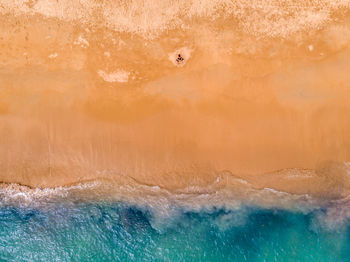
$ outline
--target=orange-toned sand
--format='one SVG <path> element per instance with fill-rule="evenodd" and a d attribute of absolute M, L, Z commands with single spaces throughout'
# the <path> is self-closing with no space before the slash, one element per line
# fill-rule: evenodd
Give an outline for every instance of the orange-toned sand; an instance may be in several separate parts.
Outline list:
<path fill-rule="evenodd" d="M 265 1 L 171 1 L 151 0 L 135 1 L 45 0 L 18 1 L 4 0 L 0 5 L 0 180 L 33 186 L 50 187 L 99 178 L 109 178 L 117 184 L 121 176 L 131 177 L 141 183 L 172 189 L 208 185 L 224 174 L 243 179 L 256 188 L 267 187 L 287 192 L 328 197 L 345 196 L 350 189 L 350 85 L 350 9 L 348 1 L 307 1 L 301 0 Z"/>

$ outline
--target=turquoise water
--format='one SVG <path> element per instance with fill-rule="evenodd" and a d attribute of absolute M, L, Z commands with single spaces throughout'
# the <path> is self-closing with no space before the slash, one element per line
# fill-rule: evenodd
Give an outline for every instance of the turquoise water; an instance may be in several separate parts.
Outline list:
<path fill-rule="evenodd" d="M 227 210 L 220 208 L 214 208 L 210 210 L 192 211 L 174 207 L 173 217 L 158 215 L 156 209 L 145 206 L 136 206 L 123 203 L 78 203 L 51 203 L 48 208 L 42 208 L 11 206 L 1 206 L 0 211 L 0 261 L 218 261 L 350 261 L 350 227 L 346 224 L 334 229 L 323 226 L 322 218 L 326 211 L 320 209 L 307 213 L 292 212 L 279 209 L 263 209 L 252 207 L 245 207 L 235 210 Z"/>

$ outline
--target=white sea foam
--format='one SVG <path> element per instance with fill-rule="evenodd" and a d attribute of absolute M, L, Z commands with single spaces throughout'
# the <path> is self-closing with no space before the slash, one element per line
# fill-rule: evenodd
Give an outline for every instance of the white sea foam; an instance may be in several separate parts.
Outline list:
<path fill-rule="evenodd" d="M 306 206 L 310 206 L 314 204 L 306 195 L 293 195 L 271 189 L 259 190 L 248 190 L 244 189 L 245 193 L 233 191 L 229 189 L 212 187 L 193 187 L 174 192 L 155 186 L 150 186 L 129 182 L 125 185 L 118 186 L 109 181 L 93 181 L 95 182 L 83 183 L 66 187 L 47 188 L 43 189 L 39 188 L 30 188 L 14 184 L 4 185 L 0 188 L 1 203 L 19 203 L 28 205 L 47 201 L 49 199 L 56 198 L 61 199 L 73 197 L 77 197 L 83 200 L 87 197 L 89 199 L 102 199 L 114 201 L 127 201 L 135 204 L 166 208 L 173 206 L 178 206 L 191 210 L 210 209 L 214 207 L 224 207 L 228 209 L 234 209 L 243 205 L 261 205 L 267 207 L 278 207 L 293 208 L 294 205 Z"/>
<path fill-rule="evenodd" d="M 8 205 L 32 206 L 46 208 L 61 202 L 73 204 L 77 202 L 92 201 L 101 201 L 124 202 L 150 211 L 152 215 L 150 222 L 155 229 L 161 231 L 166 227 L 172 226 L 169 220 L 174 220 L 185 211 L 194 212 L 205 211 L 209 212 L 221 209 L 229 211 L 230 215 L 223 215 L 216 221 L 219 228 L 223 230 L 231 225 L 240 226 L 246 219 L 245 207 L 275 208 L 306 213 L 311 212 L 319 213 L 317 224 L 332 230 L 340 227 L 350 219 L 350 197 L 339 200 L 325 200 L 305 194 L 292 194 L 271 188 L 255 189 L 247 182 L 242 184 L 239 178 L 225 171 L 211 185 L 203 187 L 197 186 L 192 186 L 182 189 L 172 190 L 153 185 L 141 184 L 132 178 L 125 175 L 121 176 L 117 183 L 109 180 L 98 180 L 64 187 L 48 188 L 31 188 L 14 184 L 3 184 L 0 188 L 0 206 Z M 326 212 L 319 211 L 322 207 Z"/>
<path fill-rule="evenodd" d="M 0 187 L 0 205 L 14 204 L 27 205 L 35 205 L 40 203 L 45 202 L 51 198 L 64 198 L 69 197 L 70 192 L 77 190 L 83 192 L 86 190 L 96 188 L 101 185 L 99 181 L 95 181 L 91 182 L 85 183 L 80 183 L 75 185 L 64 187 L 61 186 L 53 188 L 31 188 L 12 183 L 10 184 L 2 184 Z"/>

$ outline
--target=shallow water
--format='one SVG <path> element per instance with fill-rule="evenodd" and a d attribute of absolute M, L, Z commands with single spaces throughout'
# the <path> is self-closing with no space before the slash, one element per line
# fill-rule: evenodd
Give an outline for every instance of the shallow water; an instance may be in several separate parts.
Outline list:
<path fill-rule="evenodd" d="M 224 208 L 215 208 L 193 211 L 174 206 L 171 210 L 176 210 L 172 216 L 159 216 L 157 208 L 145 205 L 139 206 L 122 202 L 78 202 L 62 201 L 50 203 L 45 207 L 21 207 L 17 205 L 8 205 L 0 207 L 0 259 L 6 261 L 348 261 L 350 254 L 350 222 L 337 227 L 326 227 L 323 222 L 326 209 L 319 208 L 307 213 L 286 211 L 282 209 L 250 207 L 244 206 L 234 210 L 228 210 Z"/>

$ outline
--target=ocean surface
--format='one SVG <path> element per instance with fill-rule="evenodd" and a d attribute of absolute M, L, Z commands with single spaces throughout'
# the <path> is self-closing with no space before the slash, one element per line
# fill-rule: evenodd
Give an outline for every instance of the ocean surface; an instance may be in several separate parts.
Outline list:
<path fill-rule="evenodd" d="M 0 204 L 0 261 L 217 261 L 318 261 L 350 261 L 350 224 L 347 219 L 342 219 L 340 224 L 328 221 L 329 211 L 327 207 L 304 211 L 290 211 L 280 208 L 262 208 L 242 205 L 234 209 L 219 207 L 189 209 L 178 206 L 171 206 L 164 209 L 160 206 L 130 203 L 123 201 L 81 201 L 61 198 L 58 202 L 49 198 L 45 205 Z"/>

